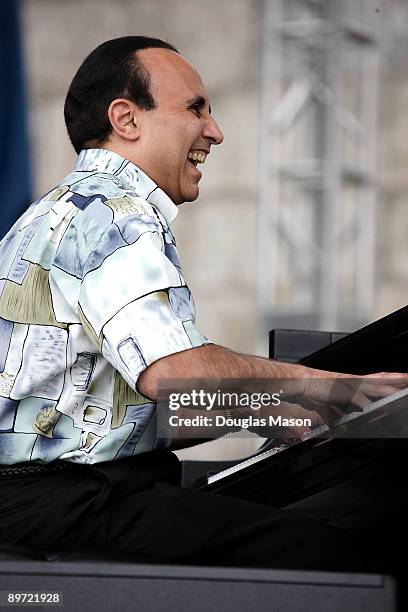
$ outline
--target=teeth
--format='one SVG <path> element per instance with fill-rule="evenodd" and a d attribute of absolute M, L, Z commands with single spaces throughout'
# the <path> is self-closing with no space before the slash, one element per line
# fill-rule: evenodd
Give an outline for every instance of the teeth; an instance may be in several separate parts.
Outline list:
<path fill-rule="evenodd" d="M 205 152 L 200 152 L 189 152 L 187 158 L 198 163 L 204 163 L 206 159 L 207 155 Z"/>

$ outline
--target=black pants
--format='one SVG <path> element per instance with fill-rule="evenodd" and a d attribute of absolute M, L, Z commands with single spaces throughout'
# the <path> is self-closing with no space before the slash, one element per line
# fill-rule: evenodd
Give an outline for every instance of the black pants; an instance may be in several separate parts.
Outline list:
<path fill-rule="evenodd" d="M 305 515 L 300 512 L 273 508 L 265 505 L 208 493 L 197 492 L 179 487 L 179 462 L 174 454 L 160 451 L 117 462 L 102 463 L 91 466 L 74 465 L 65 472 L 0 478 L 0 540 L 28 546 L 44 551 L 62 551 L 79 550 L 142 562 L 168 563 L 358 571 L 379 571 L 376 549 L 354 532 L 330 525 L 324 517 L 314 518 L 309 508 Z"/>

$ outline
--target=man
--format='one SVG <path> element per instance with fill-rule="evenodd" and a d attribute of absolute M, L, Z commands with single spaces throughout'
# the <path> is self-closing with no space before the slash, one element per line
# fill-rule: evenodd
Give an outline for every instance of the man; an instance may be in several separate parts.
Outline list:
<path fill-rule="evenodd" d="M 336 569 L 369 568 L 364 557 L 354 550 L 353 538 L 326 523 L 252 503 L 182 490 L 178 485 L 178 460 L 168 449 L 176 447 L 172 440 L 156 435 L 156 400 L 161 379 L 236 378 L 296 380 L 291 393 L 318 406 L 327 399 L 332 377 L 344 378 L 346 390 L 349 377 L 233 352 L 210 342 L 196 329 L 194 305 L 182 273 L 170 227 L 180 204 L 198 198 L 201 172 L 197 167 L 224 138 L 211 113 L 208 95 L 197 72 L 169 43 L 145 37 L 126 37 L 103 43 L 88 56 L 72 81 L 64 107 L 68 133 L 79 156 L 75 170 L 29 208 L 0 244 L 0 371 L 0 463 L 11 467 L 0 469 L 0 538 L 42 549 L 83 549 L 127 554 L 133 559 L 240 565 Z M 371 396 L 381 397 L 396 390 L 392 374 L 367 378 L 352 399 L 361 408 Z M 349 402 L 350 394 L 337 393 L 336 402 Z M 313 545 L 317 537 L 322 544 L 318 551 Z"/>

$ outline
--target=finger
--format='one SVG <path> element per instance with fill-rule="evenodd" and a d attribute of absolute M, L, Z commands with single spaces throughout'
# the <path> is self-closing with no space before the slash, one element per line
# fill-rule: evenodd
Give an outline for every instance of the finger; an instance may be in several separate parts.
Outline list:
<path fill-rule="evenodd" d="M 314 429 L 318 427 L 327 424 L 330 419 L 329 415 L 324 414 L 328 412 L 325 408 L 323 414 L 322 414 L 316 411 L 307 411 L 308 414 L 311 419 L 312 423 L 311 428 Z"/>
<path fill-rule="evenodd" d="M 364 392 L 358 391 L 351 399 L 352 406 L 353 405 L 361 409 L 359 410 L 363 412 L 363 409 L 371 404 L 372 402 L 369 398 Z"/>
<path fill-rule="evenodd" d="M 386 378 L 394 378 L 398 380 L 408 380 L 408 373 L 387 372 L 381 372 L 381 375 Z"/>
<path fill-rule="evenodd" d="M 306 433 L 310 432 L 311 428 L 299 426 L 294 426 L 292 427 L 268 427 L 252 428 L 251 430 L 263 437 L 270 438 L 287 441 L 294 438 L 299 439 Z"/>
<path fill-rule="evenodd" d="M 365 384 L 359 389 L 364 393 L 369 396 L 376 397 L 385 397 L 389 395 L 393 394 L 399 391 L 401 389 L 398 387 L 389 385 L 373 386 L 369 384 Z"/>
<path fill-rule="evenodd" d="M 307 427 L 315 428 L 325 424 L 324 416 L 315 410 L 309 410 L 300 405 L 296 404 L 292 405 L 290 409 L 288 409 L 287 414 L 293 418 L 300 419 L 304 420 L 306 423 L 310 422 L 310 426 Z"/>
<path fill-rule="evenodd" d="M 284 436 L 286 439 L 289 438 L 294 438 L 299 439 L 303 436 L 313 430 L 312 429 L 312 428 L 301 426 L 293 426 L 295 427 L 291 427 L 285 428 L 285 432 Z"/>
<path fill-rule="evenodd" d="M 404 373 L 386 372 L 377 373 L 366 375 L 366 378 L 369 378 L 374 381 L 377 379 L 380 381 L 384 379 L 388 381 L 392 380 L 392 384 L 396 384 L 398 386 L 408 386 L 408 374 Z"/>
<path fill-rule="evenodd" d="M 337 419 L 345 414 L 345 410 L 339 407 L 331 405 L 327 405 L 319 409 L 318 408 L 318 413 L 323 421 L 324 422 L 319 424 L 327 424 L 330 428 L 334 425 Z"/>

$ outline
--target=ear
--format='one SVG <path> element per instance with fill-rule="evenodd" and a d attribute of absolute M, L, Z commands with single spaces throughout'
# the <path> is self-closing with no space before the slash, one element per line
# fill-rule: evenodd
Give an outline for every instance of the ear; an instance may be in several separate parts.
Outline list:
<path fill-rule="evenodd" d="M 137 118 L 138 116 L 138 108 L 132 101 L 125 99 L 116 99 L 111 102 L 108 111 L 108 117 L 112 126 L 113 132 L 123 139 L 132 141 L 137 140 L 140 136 L 140 129 Z"/>

